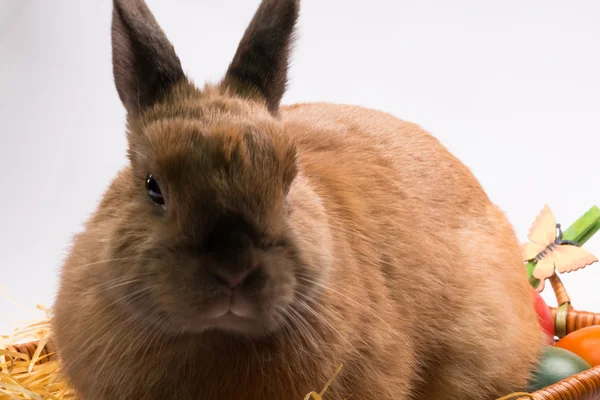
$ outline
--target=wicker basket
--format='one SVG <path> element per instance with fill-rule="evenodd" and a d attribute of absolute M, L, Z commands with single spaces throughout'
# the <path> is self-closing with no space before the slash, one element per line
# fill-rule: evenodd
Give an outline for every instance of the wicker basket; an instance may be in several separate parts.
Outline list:
<path fill-rule="evenodd" d="M 570 377 L 539 391 L 526 395 L 515 395 L 512 400 L 524 400 L 528 399 L 541 400 L 600 400 L 600 365 Z M 600 313 L 577 311 L 572 307 L 570 299 L 559 277 L 555 275 L 550 280 L 557 299 L 558 307 L 550 307 L 551 313 L 555 323 L 556 336 L 560 338 L 578 329 L 593 325 L 600 325 Z M 26 354 L 31 359 L 37 348 L 37 341 L 13 346 L 9 349 Z M 50 354 L 50 357 L 44 357 L 37 363 L 44 363 L 54 359 L 52 346 L 49 342 L 44 348 L 41 355 Z"/>
<path fill-rule="evenodd" d="M 600 366 L 596 366 L 588 370 L 572 376 L 543 389 L 530 394 L 526 396 L 514 397 L 518 400 L 532 399 L 537 400 L 596 400 L 600 399 Z M 557 299 L 558 307 L 550 307 L 551 313 L 555 323 L 555 333 L 558 338 L 561 338 L 572 332 L 585 327 L 595 325 L 600 325 L 600 313 L 594 313 L 575 310 L 571 305 L 571 301 L 563 284 L 558 276 L 554 275 L 550 279 L 551 284 Z"/>

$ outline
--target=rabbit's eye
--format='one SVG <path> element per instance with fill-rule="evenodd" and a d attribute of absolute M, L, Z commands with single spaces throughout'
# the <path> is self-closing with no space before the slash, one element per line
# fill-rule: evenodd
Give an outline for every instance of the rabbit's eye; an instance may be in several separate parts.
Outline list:
<path fill-rule="evenodd" d="M 147 192 L 152 201 L 158 205 L 163 206 L 163 208 L 165 203 L 163 195 L 162 195 L 160 187 L 158 183 L 151 173 L 148 173 L 146 178 L 145 185 Z"/>

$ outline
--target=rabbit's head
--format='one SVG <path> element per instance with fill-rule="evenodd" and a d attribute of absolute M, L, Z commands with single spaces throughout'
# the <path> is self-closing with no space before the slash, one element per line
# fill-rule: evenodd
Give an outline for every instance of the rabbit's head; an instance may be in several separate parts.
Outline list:
<path fill-rule="evenodd" d="M 308 300 L 329 270 L 331 251 L 327 219 L 319 198 L 303 178 L 298 166 L 294 138 L 287 134 L 278 116 L 279 103 L 285 89 L 289 48 L 298 13 L 298 0 L 264 0 L 253 18 L 222 81 L 199 90 L 186 77 L 173 47 L 142 0 L 115 0 L 112 26 L 114 75 L 117 90 L 128 114 L 128 151 L 130 166 L 114 183 L 88 230 L 102 230 L 99 240 L 105 242 L 102 256 L 113 261 L 76 273 L 98 276 L 106 296 L 114 298 L 118 305 L 152 323 L 189 332 L 217 329 L 253 336 L 262 336 L 275 330 L 298 310 L 296 304 Z"/>

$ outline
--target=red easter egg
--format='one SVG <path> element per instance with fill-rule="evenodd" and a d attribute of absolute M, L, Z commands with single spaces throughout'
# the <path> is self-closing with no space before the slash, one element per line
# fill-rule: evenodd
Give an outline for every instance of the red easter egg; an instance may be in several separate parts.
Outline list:
<path fill-rule="evenodd" d="M 589 326 L 575 331 L 564 337 L 557 342 L 555 346 L 568 350 L 578 355 L 585 360 L 592 366 L 600 365 L 600 326 Z"/>
<path fill-rule="evenodd" d="M 554 328 L 554 322 L 549 308 L 539 293 L 532 287 L 532 296 L 535 310 L 537 314 L 538 321 L 543 330 L 547 335 L 549 344 L 554 344 L 554 337 L 555 333 Z"/>

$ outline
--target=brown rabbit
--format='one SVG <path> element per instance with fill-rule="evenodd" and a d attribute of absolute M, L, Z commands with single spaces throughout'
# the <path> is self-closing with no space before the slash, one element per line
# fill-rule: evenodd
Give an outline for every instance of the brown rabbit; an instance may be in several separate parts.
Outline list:
<path fill-rule="evenodd" d="M 53 323 L 56 343 L 66 376 L 81 399 L 268 399 L 301 400 L 309 391 L 319 391 L 341 363 L 344 368 L 325 395 L 326 399 L 492 399 L 525 387 L 543 345 L 515 233 L 502 213 L 490 202 L 472 174 L 435 139 L 415 125 L 377 111 L 351 106 L 324 104 L 279 106 L 285 88 L 289 49 L 299 9 L 298 0 L 264 0 L 250 24 L 222 82 L 198 89 L 185 77 L 175 51 L 142 0 L 115 0 L 112 31 L 114 75 L 118 93 L 128 113 L 129 165 L 116 177 L 89 223 L 77 238 L 62 271 Z"/>

